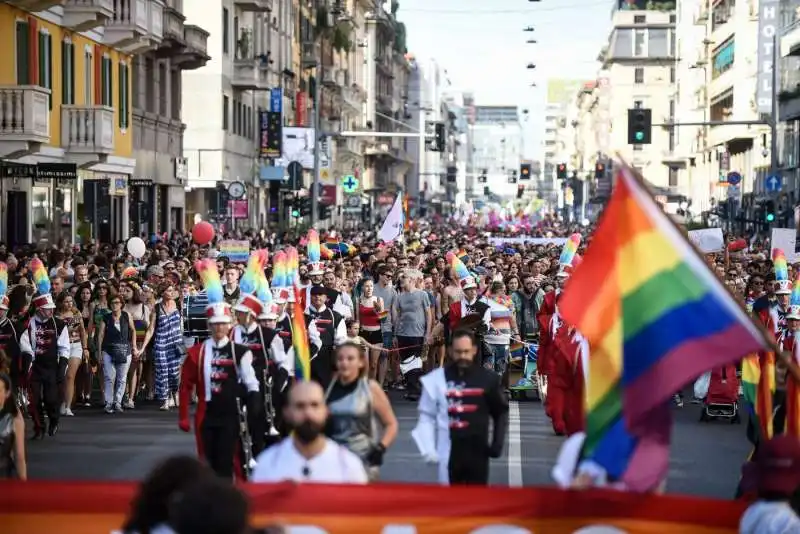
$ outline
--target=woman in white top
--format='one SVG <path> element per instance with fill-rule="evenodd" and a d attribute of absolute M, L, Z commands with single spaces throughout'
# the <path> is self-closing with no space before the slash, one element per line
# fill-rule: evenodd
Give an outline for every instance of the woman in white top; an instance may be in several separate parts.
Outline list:
<path fill-rule="evenodd" d="M 317 382 L 299 382 L 292 387 L 284 413 L 286 422 L 293 430 L 292 435 L 262 452 L 256 460 L 257 464 L 250 478 L 251 482 L 275 482 L 289 480 L 301 482 L 366 484 L 369 480 L 362 459 L 324 435 L 324 431 L 328 413 L 323 390 Z"/>

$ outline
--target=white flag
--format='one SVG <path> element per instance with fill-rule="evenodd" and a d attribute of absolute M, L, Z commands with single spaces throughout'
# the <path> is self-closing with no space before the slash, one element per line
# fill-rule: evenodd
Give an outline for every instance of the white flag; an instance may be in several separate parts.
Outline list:
<path fill-rule="evenodd" d="M 386 243 L 392 242 L 402 236 L 404 223 L 404 217 L 401 194 L 398 194 L 378 234 L 379 239 Z"/>

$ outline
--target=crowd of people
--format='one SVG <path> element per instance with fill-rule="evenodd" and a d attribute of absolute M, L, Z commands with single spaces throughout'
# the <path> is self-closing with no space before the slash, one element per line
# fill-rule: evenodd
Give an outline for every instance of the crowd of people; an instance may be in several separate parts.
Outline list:
<path fill-rule="evenodd" d="M 140 254 L 123 243 L 54 248 L 29 246 L 10 252 L 0 243 L 0 475 L 26 479 L 25 437 L 38 440 L 56 437 L 63 418 L 81 417 L 83 409 L 101 408 L 110 416 L 153 402 L 163 411 L 177 410 L 178 427 L 195 431 L 199 456 L 221 478 L 366 483 L 378 479 L 383 457 L 399 433 L 389 394 L 419 403 L 419 421 L 411 434 L 425 459 L 439 463 L 439 481 L 446 484 L 487 484 L 490 458 L 501 456 L 507 427 L 508 394 L 517 378 L 510 365 L 532 353 L 536 362 L 537 387 L 556 435 L 577 436 L 583 432 L 584 369 L 590 354 L 586 341 L 558 313 L 558 298 L 591 238 L 591 227 L 569 226 L 547 217 L 528 235 L 496 232 L 492 235 L 458 221 L 434 227 L 421 223 L 397 243 L 379 243 L 371 231 L 342 235 L 334 231 L 297 236 L 242 233 L 199 244 L 187 233 L 155 241 Z M 800 321 L 800 302 L 791 300 L 793 268 L 752 244 L 706 255 L 707 263 L 787 350 L 794 350 L 794 329 Z M 759 448 L 743 482 L 754 496 L 790 509 L 800 482 L 796 439 Z M 228 237 L 250 241 L 251 255 L 233 262 L 215 245 Z M 777 365 L 776 413 L 782 413 L 789 366 Z M 598 485 L 574 463 L 562 485 Z M 791 466 L 776 475 L 769 462 L 782 454 Z M 182 459 L 179 467 L 200 477 L 206 468 Z M 776 491 L 775 475 L 798 479 Z M 231 510 L 247 511 L 231 493 Z M 154 524 L 166 521 L 164 507 Z M 130 532 L 142 531 L 132 522 Z"/>

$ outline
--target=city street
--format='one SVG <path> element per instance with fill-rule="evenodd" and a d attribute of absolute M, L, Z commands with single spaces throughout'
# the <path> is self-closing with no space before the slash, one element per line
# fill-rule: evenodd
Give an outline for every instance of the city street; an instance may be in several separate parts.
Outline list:
<path fill-rule="evenodd" d="M 122 414 L 106 415 L 98 408 L 78 409 L 74 418 L 64 418 L 58 436 L 39 442 L 28 442 L 29 475 L 32 479 L 139 480 L 161 459 L 171 454 L 194 453 L 193 436 L 177 430 L 176 412 L 165 413 L 158 411 L 155 405 L 146 406 Z M 698 423 L 699 406 L 687 404 L 683 409 L 675 409 L 675 424 L 673 430 L 672 461 L 668 492 L 723 498 L 732 497 L 737 482 L 740 465 L 749 451 L 744 424 Z M 491 483 L 506 486 L 526 486 L 550 484 L 549 473 L 563 438 L 554 436 L 540 404 L 534 401 L 512 402 L 508 446 L 503 457 L 492 462 Z M 409 434 L 415 423 L 416 405 L 397 398 L 393 403 L 400 425 L 400 436 L 387 455 L 381 479 L 392 481 L 431 483 L 435 481 L 435 467 L 421 463 Z"/>

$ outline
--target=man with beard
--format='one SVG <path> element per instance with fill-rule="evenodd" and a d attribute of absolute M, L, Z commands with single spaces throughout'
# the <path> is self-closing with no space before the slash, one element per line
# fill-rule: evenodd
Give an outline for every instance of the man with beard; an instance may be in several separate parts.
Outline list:
<path fill-rule="evenodd" d="M 320 384 L 313 382 L 299 382 L 292 386 L 284 413 L 285 419 L 293 431 L 291 435 L 259 455 L 251 478 L 251 482 L 262 483 L 275 482 L 288 480 L 303 482 L 367 484 L 368 478 L 363 463 L 356 455 L 324 435 L 324 430 L 328 415 L 324 392 Z"/>
<path fill-rule="evenodd" d="M 422 377 L 422 395 L 419 402 L 419 420 L 411 435 L 426 461 L 439 463 L 438 478 L 441 484 L 462 485 L 466 484 L 487 485 L 489 476 L 489 459 L 501 457 L 508 426 L 508 402 L 497 374 L 475 363 L 478 349 L 474 333 L 458 329 L 452 336 L 451 363 Z M 492 422 L 492 440 L 487 444 L 490 418 Z"/>

